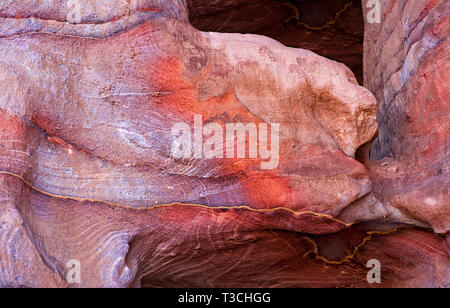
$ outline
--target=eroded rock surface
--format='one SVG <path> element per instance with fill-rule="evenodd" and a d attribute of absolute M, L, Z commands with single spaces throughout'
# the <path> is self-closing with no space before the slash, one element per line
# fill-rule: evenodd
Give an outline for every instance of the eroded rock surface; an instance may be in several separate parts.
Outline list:
<path fill-rule="evenodd" d="M 450 178 L 449 151 L 450 89 L 449 85 L 450 73 L 450 45 L 448 39 L 450 29 L 448 15 L 450 5 L 448 1 L 387 1 L 382 1 L 383 15 L 382 24 L 366 25 L 365 60 L 365 84 L 376 96 L 379 103 L 378 110 L 380 130 L 371 152 L 372 162 L 372 179 L 375 184 L 375 193 L 383 202 L 394 206 L 410 216 L 431 226 L 439 233 L 447 233 L 450 229 Z"/>
<path fill-rule="evenodd" d="M 343 208 L 370 192 L 371 187 L 366 168 L 352 158 L 359 147 L 371 139 L 377 128 L 375 116 L 375 100 L 371 93 L 357 85 L 351 71 L 342 65 L 318 56 L 309 51 L 289 49 L 267 38 L 249 35 L 203 34 L 182 20 L 167 18 L 163 15 L 110 38 L 101 39 L 69 37 L 58 34 L 26 34 L 2 40 L 3 76 L 12 87 L 2 93 L 4 171 L 19 175 L 34 187 L 55 195 L 106 201 L 133 207 L 148 207 L 175 202 L 197 203 L 209 206 L 246 206 L 262 209 L 285 207 L 294 211 L 309 211 L 336 216 Z M 192 123 L 195 115 L 201 115 L 205 123 L 278 123 L 280 127 L 280 153 L 278 168 L 272 171 L 261 170 L 261 161 L 257 159 L 204 159 L 176 160 L 171 157 L 172 140 L 171 129 L 178 122 Z M 22 145 L 16 142 L 28 138 Z"/>
<path fill-rule="evenodd" d="M 300 48 L 310 50 L 318 54 L 345 64 L 353 71 L 358 81 L 363 84 L 363 59 L 364 21 L 362 17 L 361 1 L 356 0 L 215 0 L 188 0 L 188 4 L 190 20 L 193 26 L 205 32 L 252 33 L 270 37 L 289 47 Z"/>
<path fill-rule="evenodd" d="M 36 287 L 140 287 L 240 287 L 367 286 L 365 262 L 378 258 L 384 265 L 385 277 L 381 286 L 415 286 L 444 287 L 449 285 L 449 260 L 446 239 L 416 228 L 426 226 L 423 221 L 376 196 L 368 169 L 355 159 L 356 150 L 372 140 L 378 128 L 375 96 L 357 83 L 353 73 L 343 65 L 305 50 L 288 48 L 269 38 L 254 35 L 203 33 L 189 25 L 184 1 L 130 1 L 113 7 L 111 2 L 83 1 L 78 8 L 72 1 L 61 5 L 43 0 L 0 6 L 0 141 L 0 214 L 2 233 L 0 251 L 0 285 Z M 171 129 L 178 123 L 186 123 L 192 128 L 200 115 L 203 124 L 252 123 L 280 126 L 280 148 L 276 168 L 262 169 L 265 159 L 173 158 Z M 82 270 L 80 285 L 66 282 L 69 260 L 79 260 Z M 194 145 L 202 143 L 194 133 Z"/>

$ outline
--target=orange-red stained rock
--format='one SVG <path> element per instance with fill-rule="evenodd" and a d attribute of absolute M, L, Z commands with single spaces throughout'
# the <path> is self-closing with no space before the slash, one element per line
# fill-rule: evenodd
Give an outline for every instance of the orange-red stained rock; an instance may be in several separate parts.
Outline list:
<path fill-rule="evenodd" d="M 437 233 L 447 233 L 450 229 L 450 171 L 449 166 L 450 126 L 450 86 L 450 44 L 448 40 L 450 28 L 448 13 L 450 8 L 450 2 L 443 0 L 428 0 L 408 1 L 382 0 L 382 24 L 366 24 L 365 61 L 365 84 L 376 96 L 379 102 L 378 111 L 380 123 L 380 131 L 372 149 L 372 159 L 377 161 L 371 169 L 372 179 L 375 183 L 374 193 L 386 205 L 391 205 L 412 217 L 432 227 Z"/>
<path fill-rule="evenodd" d="M 0 7 L 0 243 L 0 286 L 51 287 L 334 287 L 369 286 L 364 265 L 373 258 L 383 263 L 383 287 L 409 286 L 449 287 L 449 258 L 446 240 L 429 232 L 412 228 L 396 230 L 397 223 L 408 223 L 421 227 L 431 225 L 441 232 L 446 228 L 446 216 L 441 218 L 418 207 L 414 211 L 404 212 L 385 200 L 392 193 L 379 194 L 385 182 L 376 166 L 370 171 L 354 158 L 356 151 L 373 138 L 377 130 L 375 98 L 368 90 L 358 85 L 352 72 L 343 65 L 305 50 L 291 49 L 265 37 L 251 35 L 202 33 L 188 23 L 185 2 L 181 0 L 130 1 L 130 6 L 97 6 L 97 1 L 84 1 L 81 6 L 81 22 L 73 23 L 72 8 L 55 4 L 53 0 L 42 0 Z M 280 124 L 280 154 L 278 167 L 272 170 L 262 170 L 261 159 L 175 159 L 172 155 L 172 127 L 181 121 L 193 127 L 195 116 L 201 116 L 204 125 L 213 121 L 224 127 L 228 123 Z M 69 260 L 79 260 L 81 267 L 80 284 L 69 284 L 66 278 Z"/>

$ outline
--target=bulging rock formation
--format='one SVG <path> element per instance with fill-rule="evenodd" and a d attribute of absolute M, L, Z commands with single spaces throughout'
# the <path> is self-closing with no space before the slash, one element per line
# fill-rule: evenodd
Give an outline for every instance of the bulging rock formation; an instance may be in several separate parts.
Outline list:
<path fill-rule="evenodd" d="M 202 32 L 190 25 L 188 7 L 184 0 L 100 1 L 62 1 L 44 0 L 0 3 L 0 181 L 0 285 L 10 287 L 382 287 L 447 287 L 450 283 L 448 232 L 448 175 L 444 166 L 438 175 L 435 168 L 423 169 L 422 154 L 417 155 L 418 164 L 396 156 L 380 161 L 359 158 L 378 132 L 376 96 L 360 85 L 351 70 L 344 65 L 306 50 L 289 48 L 272 39 L 257 35 Z M 377 84 L 381 78 L 368 50 L 366 84 L 377 96 L 390 90 L 387 81 Z M 382 284 L 368 284 L 366 263 L 376 258 L 383 266 Z M 382 159 L 387 151 L 382 146 L 387 116 L 378 104 L 382 127 L 371 158 Z M 75 263 L 80 268 L 79 280 L 68 277 Z M 441 136 L 445 136 L 446 122 L 436 120 Z M 442 165 L 448 155 L 437 150 L 437 157 Z M 421 173 L 409 172 L 404 166 L 416 167 Z M 436 108 L 444 108 L 444 102 L 436 98 Z M 206 3 L 191 1 L 188 6 L 202 6 Z M 432 204 L 427 209 L 417 196 Z M 420 181 L 433 186 L 413 186 Z M 444 149 L 439 143 L 431 149 Z"/>
<path fill-rule="evenodd" d="M 364 30 L 364 19 L 362 15 L 361 0 L 317 0 L 313 1 L 281 0 L 188 0 L 189 17 L 193 26 L 200 30 L 208 32 L 245 33 L 252 33 L 267 36 L 276 40 L 289 47 L 306 49 L 346 65 L 353 71 L 358 81 L 363 84 L 363 52 Z"/>

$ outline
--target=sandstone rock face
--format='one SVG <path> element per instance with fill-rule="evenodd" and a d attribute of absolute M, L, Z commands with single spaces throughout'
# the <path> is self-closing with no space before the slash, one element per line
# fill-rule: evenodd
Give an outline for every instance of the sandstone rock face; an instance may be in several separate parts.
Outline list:
<path fill-rule="evenodd" d="M 326 57 L 345 64 L 354 72 L 361 85 L 363 81 L 363 59 L 364 21 L 362 17 L 361 1 L 356 0 L 237 0 L 187 0 L 190 20 L 193 26 L 203 31 L 211 32 L 244 33 L 252 33 L 267 36 L 276 40 L 289 47 L 307 49 Z"/>
<path fill-rule="evenodd" d="M 445 233 L 450 230 L 449 153 L 450 90 L 448 81 L 450 77 L 449 57 L 450 53 L 448 12 L 450 7 L 449 1 L 387 1 L 382 1 L 383 15 L 382 24 L 366 25 L 365 60 L 365 84 L 376 96 L 379 103 L 378 112 L 380 123 L 379 135 L 371 151 L 374 166 L 371 170 L 377 196 L 386 204 L 391 204 L 410 216 L 431 226 L 439 233 Z"/>
<path fill-rule="evenodd" d="M 444 287 L 450 284 L 448 240 L 415 227 L 433 227 L 442 234 L 442 225 L 433 223 L 409 212 L 378 195 L 382 189 L 372 189 L 388 184 L 375 162 L 372 171 L 355 159 L 356 151 L 373 139 L 378 128 L 375 96 L 357 83 L 355 76 L 346 66 L 305 50 L 288 48 L 271 39 L 256 35 L 204 33 L 189 25 L 187 7 L 185 1 L 128 1 L 114 5 L 109 1 L 69 1 L 65 3 L 42 0 L 17 2 L 9 1 L 0 7 L 0 182 L 0 286 L 20 287 L 340 287 L 369 286 L 364 265 L 370 259 L 379 259 L 383 265 L 385 287 L 413 286 Z M 229 157 L 226 137 L 214 139 L 215 157 L 207 157 L 205 144 L 213 131 L 198 134 L 199 128 L 213 127 L 216 136 L 230 124 L 254 125 L 257 133 L 254 137 L 250 126 L 247 138 L 237 142 L 236 150 L 243 146 L 245 155 Z M 180 123 L 190 128 L 192 149 L 187 157 L 176 158 L 173 151 Z M 65 279 L 74 260 L 80 264 L 80 282 Z M 264 146 L 261 137 L 263 127 L 269 137 Z M 262 154 L 269 144 L 271 149 L 269 157 Z M 257 153 L 252 157 L 252 145 L 257 142 Z"/>

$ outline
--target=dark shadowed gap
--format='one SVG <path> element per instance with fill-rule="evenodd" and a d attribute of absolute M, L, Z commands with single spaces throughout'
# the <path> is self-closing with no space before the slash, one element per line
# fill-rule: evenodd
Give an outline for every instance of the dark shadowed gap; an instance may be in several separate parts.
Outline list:
<path fill-rule="evenodd" d="M 361 0 L 355 0 L 207 0 L 187 0 L 192 25 L 202 31 L 230 33 L 248 33 L 268 36 L 280 42 L 286 46 L 310 50 L 318 54 L 345 64 L 354 72 L 360 84 L 363 84 L 363 56 L 364 24 Z"/>

